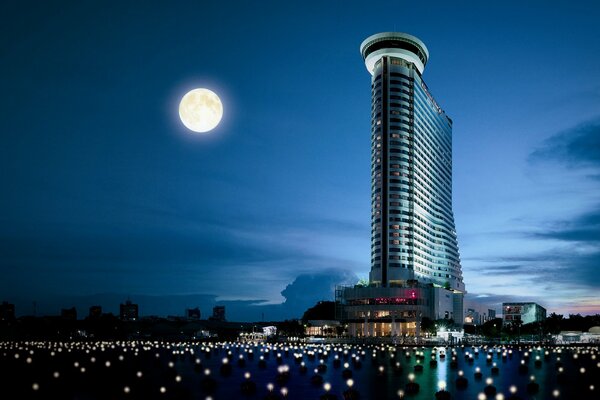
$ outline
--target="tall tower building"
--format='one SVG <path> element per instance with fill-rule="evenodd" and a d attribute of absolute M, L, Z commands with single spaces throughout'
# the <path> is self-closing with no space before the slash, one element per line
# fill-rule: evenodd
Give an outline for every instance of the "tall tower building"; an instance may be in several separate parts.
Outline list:
<path fill-rule="evenodd" d="M 368 286 L 336 288 L 337 314 L 352 336 L 420 336 L 421 319 L 452 319 L 458 327 L 462 325 L 464 288 L 452 207 L 452 121 L 437 103 L 429 91 L 422 77 L 429 53 L 424 43 L 416 37 L 404 33 L 386 32 L 370 36 L 360 45 L 360 51 L 371 77 L 371 268 Z"/>
<path fill-rule="evenodd" d="M 371 189 L 371 262 L 370 283 L 385 287 L 396 284 L 403 284 L 410 280 L 433 283 L 448 288 L 464 291 L 452 206 L 452 121 L 444 112 L 431 95 L 422 77 L 429 53 L 424 43 L 416 37 L 403 33 L 387 33 L 371 35 L 359 46 L 368 71 L 372 74 L 371 85 Z"/>

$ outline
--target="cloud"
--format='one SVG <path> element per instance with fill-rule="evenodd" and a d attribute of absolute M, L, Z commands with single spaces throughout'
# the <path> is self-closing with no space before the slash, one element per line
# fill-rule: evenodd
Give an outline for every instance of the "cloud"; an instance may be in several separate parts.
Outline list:
<path fill-rule="evenodd" d="M 545 140 L 540 147 L 534 150 L 529 156 L 529 161 L 532 163 L 551 161 L 556 161 L 565 165 L 570 168 L 587 167 L 600 167 L 600 121 L 596 120 L 591 122 L 585 123 L 559 133 Z"/>
<path fill-rule="evenodd" d="M 547 231 L 535 233 L 531 234 L 535 237 L 546 239 L 553 239 L 570 242 L 583 242 L 600 244 L 600 206 L 595 209 L 583 214 L 578 217 L 571 220 L 559 221 L 552 224 Z"/>
<path fill-rule="evenodd" d="M 520 232 L 522 237 L 546 241 L 552 241 L 553 247 L 529 253 L 476 259 L 477 263 L 484 264 L 477 272 L 484 275 L 525 277 L 533 282 L 545 282 L 549 285 L 572 284 L 595 288 L 600 288 L 600 206 L 593 209 L 569 220 L 559 220 L 545 225 L 534 231 Z"/>
<path fill-rule="evenodd" d="M 498 275 L 512 275 L 523 272 L 524 268 L 523 265 L 510 264 L 508 265 L 493 265 L 479 271 L 480 274 L 497 276 Z"/>
<path fill-rule="evenodd" d="M 300 275 L 280 293 L 286 298 L 284 305 L 304 309 L 304 310 L 321 300 L 334 300 L 335 285 L 354 285 L 358 280 L 357 275 L 352 272 L 343 270 L 331 270 L 315 273 Z"/>
<path fill-rule="evenodd" d="M 226 212 L 199 215 L 189 210 L 176 211 L 163 207 L 152 207 L 144 203 L 123 205 L 115 210 L 111 221 L 108 210 L 70 223 L 56 221 L 33 224 L 0 224 L 0 266 L 5 278 L 0 283 L 0 291 L 6 295 L 30 293 L 31 300 L 52 292 L 75 295 L 117 290 L 129 293 L 159 294 L 186 293 L 209 293 L 231 300 L 266 299 L 271 303 L 282 300 L 280 290 L 298 274 L 335 268 L 363 269 L 348 250 L 353 248 L 351 244 L 368 235 L 368 225 L 327 217 L 307 216 L 302 213 L 276 214 L 269 217 L 248 213 L 234 218 Z"/>

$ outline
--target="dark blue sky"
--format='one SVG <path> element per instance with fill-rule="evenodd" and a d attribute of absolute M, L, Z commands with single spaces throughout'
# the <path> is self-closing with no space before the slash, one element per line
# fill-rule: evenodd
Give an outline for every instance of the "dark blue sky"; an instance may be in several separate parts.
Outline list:
<path fill-rule="evenodd" d="M 39 2 L 8 1 L 0 4 L 0 185 L 0 298 L 18 303 L 17 314 L 30 314 L 34 299 L 41 313 L 57 313 L 61 306 L 101 304 L 113 313 L 127 296 L 140 303 L 142 314 L 181 314 L 186 307 L 200 305 L 205 315 L 216 301 L 227 305 L 230 319 L 247 319 L 295 317 L 317 300 L 332 297 L 335 283 L 351 283 L 368 274 L 370 245 L 370 141 L 369 137 L 370 79 L 357 49 L 364 38 L 376 32 L 398 30 L 416 35 L 427 44 L 431 57 L 423 76 L 437 101 L 454 120 L 454 208 L 465 280 L 471 301 L 494 305 L 506 299 L 537 300 L 551 311 L 600 313 L 600 29 L 600 5 L 594 1 L 476 2 L 354 2 L 350 1 L 194 2 Z M 221 95 L 225 114 L 221 124 L 209 135 L 191 135 L 178 120 L 177 107 L 182 94 L 195 87 L 207 87 Z"/>

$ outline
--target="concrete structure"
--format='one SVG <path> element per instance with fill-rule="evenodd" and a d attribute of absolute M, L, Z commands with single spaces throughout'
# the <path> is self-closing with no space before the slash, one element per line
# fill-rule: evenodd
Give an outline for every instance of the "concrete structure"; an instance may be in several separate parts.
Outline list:
<path fill-rule="evenodd" d="M 133 303 L 128 299 L 125 304 L 120 304 L 120 319 L 124 321 L 135 321 L 139 319 L 139 309 L 138 304 Z"/>
<path fill-rule="evenodd" d="M 433 98 L 421 76 L 430 55 L 424 43 L 415 37 L 404 33 L 387 32 L 371 36 L 362 43 L 360 50 L 371 78 L 371 268 L 368 287 L 341 288 L 336 291 L 336 299 L 340 302 L 339 317 L 346 321 L 351 335 L 362 336 L 398 335 L 402 334 L 419 335 L 419 320 L 424 317 L 453 319 L 462 326 L 464 286 L 461 269 L 452 208 L 452 122 Z"/>
<path fill-rule="evenodd" d="M 535 322 L 543 322 L 546 318 L 546 309 L 536 303 L 528 302 L 520 302 L 516 303 L 503 303 L 502 307 L 503 315 L 503 325 L 508 325 L 521 320 L 522 325 Z"/>

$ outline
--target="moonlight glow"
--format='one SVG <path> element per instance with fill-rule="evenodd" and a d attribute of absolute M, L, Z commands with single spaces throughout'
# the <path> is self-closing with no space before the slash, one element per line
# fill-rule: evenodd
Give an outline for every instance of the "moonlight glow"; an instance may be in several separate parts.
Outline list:
<path fill-rule="evenodd" d="M 219 123 L 223 114 L 223 106 L 218 96 L 210 90 L 202 88 L 198 88 L 190 91 L 183 96 L 179 106 L 179 116 L 184 125 L 189 129 L 195 132 L 207 132 L 215 128 Z"/>

